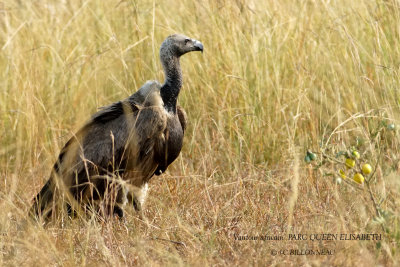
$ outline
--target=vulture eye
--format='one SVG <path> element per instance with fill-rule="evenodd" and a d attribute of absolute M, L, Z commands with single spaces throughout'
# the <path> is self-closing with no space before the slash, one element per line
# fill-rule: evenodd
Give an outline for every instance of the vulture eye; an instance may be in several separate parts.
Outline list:
<path fill-rule="evenodd" d="M 185 38 L 185 45 L 191 40 L 187 38 L 186 40 Z"/>

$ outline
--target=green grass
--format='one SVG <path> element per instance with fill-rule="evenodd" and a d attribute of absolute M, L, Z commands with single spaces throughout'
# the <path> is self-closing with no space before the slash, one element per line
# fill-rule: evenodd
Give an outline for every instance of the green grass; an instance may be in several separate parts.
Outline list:
<path fill-rule="evenodd" d="M 397 132 L 380 131 L 374 135 L 381 122 L 399 124 L 400 86 L 400 4 L 396 0 L 378 1 L 242 1 L 99 1 L 9 1 L 0 2 L 0 232 L 0 265 L 94 265 L 100 263 L 110 265 L 273 265 L 283 264 L 355 266 L 395 265 L 400 260 L 399 195 L 399 137 Z M 142 221 L 132 209 L 128 210 L 125 224 L 114 221 L 105 224 L 89 219 L 66 220 L 64 224 L 45 227 L 23 222 L 32 199 L 46 180 L 62 146 L 98 108 L 129 96 L 148 80 L 164 80 L 158 53 L 161 42 L 171 33 L 183 33 L 204 43 L 205 52 L 185 55 L 181 61 L 185 84 L 178 100 L 190 118 L 181 155 L 163 176 L 152 179 Z M 375 222 L 375 212 L 367 188 L 343 184 L 337 187 L 327 173 L 336 173 L 336 165 L 328 162 L 319 168 L 304 163 L 303 159 L 307 149 L 332 154 L 354 145 L 357 138 L 366 140 L 360 148 L 370 162 L 379 162 L 375 182 L 371 184 L 372 195 L 380 202 L 380 207 L 392 215 L 382 225 Z M 265 241 L 235 241 L 234 234 L 247 235 L 269 234 L 286 236 L 291 233 L 382 233 L 383 239 L 378 245 L 373 241 Z M 336 250 L 334 256 L 271 256 L 271 249 L 327 248 Z M 353 116 L 347 123 L 334 129 Z"/>

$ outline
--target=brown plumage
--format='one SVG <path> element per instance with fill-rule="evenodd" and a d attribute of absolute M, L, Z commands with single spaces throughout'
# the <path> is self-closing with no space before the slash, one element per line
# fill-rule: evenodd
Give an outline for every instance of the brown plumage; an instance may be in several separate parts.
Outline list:
<path fill-rule="evenodd" d="M 148 81 L 137 92 L 126 99 L 107 106 L 98 112 L 65 144 L 54 166 L 49 179 L 35 198 L 29 214 L 36 216 L 47 218 L 61 207 L 66 207 L 69 213 L 80 208 L 91 209 L 105 216 L 115 214 L 123 216 L 122 209 L 126 202 L 131 202 L 136 210 L 140 210 L 147 187 L 148 182 L 154 174 L 161 175 L 178 156 L 182 148 L 184 132 L 186 128 L 186 113 L 182 108 L 176 105 L 179 92 L 182 86 L 182 76 L 179 61 L 180 56 L 191 51 L 203 51 L 203 46 L 200 42 L 181 35 L 171 35 L 162 44 L 160 50 L 160 57 L 166 77 L 163 85 L 155 81 Z"/>

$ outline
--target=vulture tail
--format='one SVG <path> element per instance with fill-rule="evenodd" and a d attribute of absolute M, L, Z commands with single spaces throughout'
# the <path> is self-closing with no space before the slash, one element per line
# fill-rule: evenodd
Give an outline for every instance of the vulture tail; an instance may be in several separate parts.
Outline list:
<path fill-rule="evenodd" d="M 45 218 L 50 217 L 51 213 L 50 205 L 53 200 L 54 194 L 54 188 L 52 185 L 51 177 L 47 182 L 42 188 L 41 190 L 34 199 L 34 202 L 31 208 L 29 213 L 32 218 L 36 218 L 40 217 Z"/>

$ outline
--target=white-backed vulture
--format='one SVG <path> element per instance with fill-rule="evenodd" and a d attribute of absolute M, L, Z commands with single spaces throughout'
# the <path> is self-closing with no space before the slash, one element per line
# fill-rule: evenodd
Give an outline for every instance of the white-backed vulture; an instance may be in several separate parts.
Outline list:
<path fill-rule="evenodd" d="M 152 176 L 162 174 L 177 157 L 181 151 L 186 123 L 186 113 L 181 107 L 177 106 L 177 99 L 182 86 L 182 76 L 179 58 L 186 53 L 193 51 L 203 51 L 203 45 L 198 41 L 179 34 L 175 34 L 166 38 L 160 47 L 160 57 L 165 75 L 165 81 L 162 85 L 156 81 L 148 81 L 135 93 L 128 98 L 105 107 L 93 115 L 91 119 L 65 144 L 51 172 L 50 178 L 35 198 L 30 213 L 33 217 L 49 218 L 60 204 L 67 209 L 69 213 L 81 208 L 94 210 L 103 216 L 116 214 L 122 218 L 124 203 L 131 202 L 137 211 L 141 209 L 148 182 Z"/>

